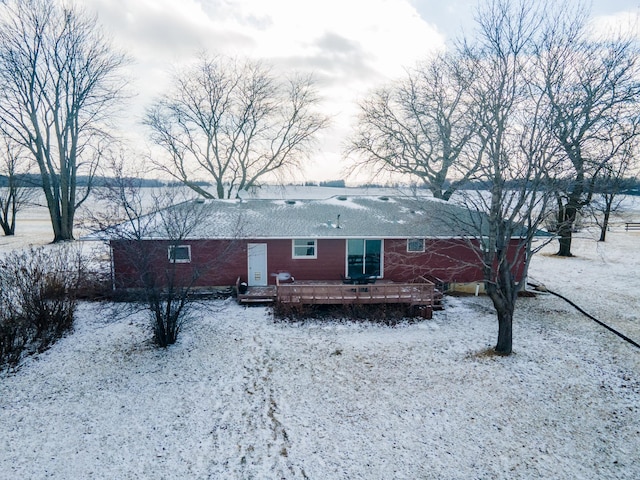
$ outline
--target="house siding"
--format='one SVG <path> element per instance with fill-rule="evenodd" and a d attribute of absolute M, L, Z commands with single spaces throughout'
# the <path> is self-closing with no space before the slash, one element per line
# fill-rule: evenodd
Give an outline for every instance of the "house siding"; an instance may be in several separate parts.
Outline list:
<path fill-rule="evenodd" d="M 478 263 L 478 259 L 475 253 L 463 239 L 425 239 L 425 252 L 407 252 L 407 239 L 400 240 L 394 239 L 385 241 L 385 278 L 395 281 L 408 281 L 413 280 L 423 275 L 429 275 L 440 279 L 446 282 L 470 282 L 482 279 L 482 270 Z"/>
<path fill-rule="evenodd" d="M 345 268 L 345 241 L 340 239 L 317 239 L 317 258 L 292 258 L 292 240 L 285 240 L 268 240 L 263 243 L 267 243 L 268 267 L 270 273 L 275 274 L 281 272 L 287 272 L 294 276 L 296 280 L 340 280 L 340 274 L 344 274 Z M 275 276 L 270 276 L 270 284 L 275 283 Z"/>
<path fill-rule="evenodd" d="M 135 288 L 143 286 L 144 271 L 152 272 L 157 280 L 166 283 L 170 275 L 175 272 L 175 280 L 181 284 L 189 283 L 195 277 L 194 286 L 204 286 L 231 285 L 235 283 L 237 277 L 236 272 L 243 268 L 246 276 L 247 265 L 246 254 L 246 242 L 242 242 L 223 240 L 192 240 L 179 242 L 179 245 L 189 245 L 191 249 L 191 262 L 172 264 L 168 258 L 167 251 L 172 242 L 161 240 L 130 241 L 124 240 L 113 240 L 111 245 L 114 281 L 115 288 Z"/>
<path fill-rule="evenodd" d="M 424 275 L 435 277 L 447 283 L 466 283 L 483 281 L 483 270 L 476 250 L 469 245 L 469 241 L 464 239 L 425 239 L 425 252 L 407 252 L 407 239 L 400 240 L 394 239 L 385 241 L 385 278 L 394 281 L 410 281 Z M 524 269 L 523 258 L 522 254 L 513 272 L 517 281 L 521 280 Z M 514 259 L 518 250 L 518 240 L 513 239 L 510 244 L 508 258 Z"/>
<path fill-rule="evenodd" d="M 167 251 L 172 242 L 157 240 L 149 240 L 138 242 L 116 240 L 111 242 L 115 284 L 117 288 L 134 288 L 142 286 L 142 270 L 150 270 L 159 278 L 165 277 L 168 267 L 175 268 L 176 277 L 181 282 L 188 281 L 193 275 L 197 276 L 193 286 L 217 286 L 234 285 L 238 277 L 246 281 L 248 268 L 247 253 L 247 243 L 267 243 L 267 266 L 269 274 L 268 284 L 275 284 L 275 274 L 286 271 L 299 280 L 338 280 L 345 270 L 346 240 L 334 239 L 318 239 L 317 244 L 317 258 L 292 259 L 292 241 L 288 239 L 276 240 L 244 239 L 242 240 L 192 240 L 180 242 L 180 245 L 191 245 L 191 263 L 171 264 L 168 259 Z"/>
<path fill-rule="evenodd" d="M 276 273 L 288 272 L 298 280 L 336 281 L 345 274 L 346 262 L 346 239 L 317 239 L 317 258 L 292 258 L 292 239 L 267 239 L 217 240 L 205 239 L 184 241 L 178 244 L 191 246 L 191 262 L 171 264 L 166 252 L 172 243 L 164 240 L 148 240 L 140 242 L 117 240 L 111 241 L 115 288 L 133 288 L 142 286 L 142 275 L 145 270 L 153 272 L 158 281 L 166 281 L 167 274 L 174 267 L 176 278 L 179 282 L 189 282 L 195 277 L 193 285 L 197 287 L 234 285 L 238 277 L 246 281 L 248 268 L 247 243 L 267 243 L 267 266 L 269 274 L 268 284 L 274 284 Z M 476 254 L 463 239 L 425 239 L 425 252 L 407 252 L 407 239 L 384 239 L 384 279 L 399 282 L 413 281 L 422 275 L 431 275 L 444 281 L 461 283 L 482 281 L 483 274 Z M 525 262 L 519 261 L 513 275 L 517 280 L 521 279 Z M 517 253 L 517 241 L 512 241 L 510 249 L 512 259 Z"/>

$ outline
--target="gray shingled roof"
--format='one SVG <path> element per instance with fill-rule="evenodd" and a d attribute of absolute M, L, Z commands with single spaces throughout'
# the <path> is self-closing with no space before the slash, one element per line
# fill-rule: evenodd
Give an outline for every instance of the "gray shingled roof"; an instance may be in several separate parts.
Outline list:
<path fill-rule="evenodd" d="M 173 209 L 192 209 L 201 208 L 205 210 L 204 218 L 187 236 L 192 239 L 215 238 L 249 238 L 253 239 L 272 238 L 402 238 L 457 237 L 471 231 L 464 227 L 472 218 L 481 218 L 458 206 L 426 197 L 337 196 L 321 200 L 270 200 L 266 199 L 236 200 L 214 200 L 187 202 L 170 208 Z M 163 234 L 159 231 L 149 233 L 148 238 L 162 238 Z"/>

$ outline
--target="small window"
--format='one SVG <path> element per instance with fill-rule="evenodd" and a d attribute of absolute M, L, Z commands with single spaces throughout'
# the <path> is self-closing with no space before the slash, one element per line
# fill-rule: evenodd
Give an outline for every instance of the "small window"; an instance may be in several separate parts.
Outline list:
<path fill-rule="evenodd" d="M 424 252 L 425 248 L 424 239 L 408 239 L 407 242 L 407 251 L 410 252 Z"/>
<path fill-rule="evenodd" d="M 176 246 L 169 246 L 168 251 L 168 258 L 170 262 L 175 263 L 191 263 L 191 251 L 189 245 L 178 245 Z"/>
<path fill-rule="evenodd" d="M 293 239 L 293 258 L 317 258 L 317 243 L 315 239 Z"/>

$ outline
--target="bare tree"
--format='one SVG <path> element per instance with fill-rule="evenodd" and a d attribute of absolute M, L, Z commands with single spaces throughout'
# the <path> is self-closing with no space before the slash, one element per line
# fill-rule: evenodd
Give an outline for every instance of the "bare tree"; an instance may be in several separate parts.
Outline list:
<path fill-rule="evenodd" d="M 491 0 L 477 14 L 478 33 L 475 37 L 462 42 L 455 57 L 467 72 L 469 83 L 449 83 L 444 91 L 448 99 L 464 99 L 464 109 L 458 112 L 450 102 L 432 102 L 429 114 L 426 108 L 406 108 L 409 114 L 400 121 L 402 109 L 396 109 L 393 94 L 378 94 L 378 100 L 362 107 L 367 116 L 362 118 L 355 146 L 365 146 L 371 154 L 367 161 L 379 162 L 392 172 L 415 175 L 420 159 L 437 160 L 443 165 L 442 153 L 447 145 L 461 145 L 460 151 L 448 159 L 456 174 L 472 178 L 484 186 L 484 190 L 459 190 L 454 199 L 466 205 L 463 213 L 436 203 L 441 220 L 453 224 L 474 253 L 473 265 L 481 265 L 485 289 L 495 308 L 498 321 L 498 334 L 495 351 L 503 356 L 512 353 L 513 320 L 518 293 L 525 288 L 529 263 L 534 253 L 544 245 L 544 241 L 534 244 L 536 238 L 552 239 L 547 235 L 542 236 L 539 228 L 546 217 L 546 205 L 554 198 L 553 179 L 549 172 L 556 172 L 561 156 L 551 129 L 551 110 L 543 89 L 539 85 L 540 75 L 536 58 L 538 35 L 546 20 L 546 12 L 525 1 Z M 464 142 L 452 143 L 454 129 L 434 140 L 426 138 L 441 125 L 453 124 L 458 115 L 470 117 L 459 119 L 462 129 L 455 138 L 464 131 Z M 436 177 L 424 175 L 431 188 L 442 189 Z M 455 111 L 454 118 L 437 117 L 441 111 Z M 470 259 L 455 259 L 462 268 L 469 266 Z M 416 151 L 416 145 L 426 145 L 425 155 Z M 441 190 L 444 198 L 451 194 Z"/>
<path fill-rule="evenodd" d="M 124 80 L 117 74 L 126 61 L 125 56 L 112 48 L 97 24 L 96 18 L 77 8 L 46 0 L 7 0 L 0 8 L 0 113 L 3 133 L 28 150 L 39 168 L 42 184 L 54 231 L 54 242 L 72 239 L 76 209 L 85 201 L 92 187 L 92 180 L 101 154 L 100 141 L 107 134 L 104 128 L 111 106 L 121 97 Z M 81 191 L 78 187 L 78 178 L 81 174 L 87 177 L 87 186 Z"/>
<path fill-rule="evenodd" d="M 141 240 L 152 227 L 150 223 L 152 219 L 151 213 L 159 209 L 161 192 L 151 189 L 147 193 L 143 187 L 144 179 L 150 171 L 144 163 L 127 162 L 127 158 L 135 157 L 135 154 L 122 149 L 118 151 L 111 150 L 101 166 L 101 171 L 106 180 L 105 185 L 94 192 L 98 207 L 85 212 L 83 223 L 88 230 L 124 239 Z"/>
<path fill-rule="evenodd" d="M 360 112 L 355 133 L 350 140 L 345 154 L 356 154 L 357 160 L 350 172 L 365 171 L 377 175 L 381 173 L 405 175 L 418 180 L 431 191 L 435 198 L 448 200 L 456 189 L 470 179 L 475 172 L 478 160 L 477 151 L 473 152 L 471 143 L 477 126 L 477 115 L 470 100 L 469 90 L 474 81 L 474 69 L 467 65 L 463 56 L 452 54 L 442 54 L 410 72 L 404 81 L 374 92 L 359 105 Z"/>
<path fill-rule="evenodd" d="M 599 241 L 604 242 L 609 226 L 611 214 L 619 210 L 622 200 L 621 193 L 631 184 L 630 180 L 626 177 L 637 163 L 635 159 L 635 154 L 637 150 L 637 141 L 626 145 L 623 149 L 619 150 L 617 156 L 609 161 L 601 170 L 594 180 L 594 192 L 592 201 L 586 208 L 586 212 L 591 216 L 600 229 Z"/>
<path fill-rule="evenodd" d="M 541 247 L 542 243 L 535 247 L 533 241 L 545 216 L 545 207 L 553 192 L 549 185 L 547 172 L 555 169 L 558 161 L 557 148 L 550 130 L 550 110 L 544 96 L 535 81 L 537 73 L 533 55 L 537 41 L 536 34 L 546 19 L 545 13 L 523 1 L 492 0 L 479 12 L 476 19 L 479 30 L 475 43 L 463 45 L 463 50 L 475 66 L 477 73 L 472 92 L 479 114 L 480 164 L 477 175 L 489 192 L 465 192 L 465 202 L 471 213 L 468 222 L 461 226 L 482 264 L 486 291 L 496 310 L 499 328 L 495 351 L 500 354 L 511 354 L 513 317 L 518 293 L 524 288 L 529 263 L 533 253 Z M 525 265 L 522 271 L 517 270 L 522 261 Z"/>
<path fill-rule="evenodd" d="M 200 199 L 193 199 L 194 194 L 183 186 L 160 189 L 142 189 L 144 170 L 137 166 L 126 168 L 125 153 L 110 158 L 111 175 L 106 187 L 95 190 L 100 207 L 90 211 L 88 222 L 92 224 L 95 231 L 109 240 L 113 248 L 112 255 L 120 255 L 129 270 L 127 285 L 117 285 L 130 291 L 132 303 L 127 304 L 135 310 L 141 305 L 149 314 L 156 344 L 162 347 L 175 343 L 185 323 L 190 319 L 194 300 L 193 293 L 199 278 L 217 268 L 222 268 L 237 244 L 230 242 L 222 252 L 204 260 L 194 258 L 192 262 L 185 262 L 182 256 L 186 251 L 190 257 L 189 239 L 194 230 L 205 221 L 211 207 Z"/>
<path fill-rule="evenodd" d="M 577 216 L 592 200 L 598 177 L 607 167 L 640 133 L 640 118 L 637 113 L 640 102 L 640 83 L 637 40 L 620 34 L 612 39 L 593 40 L 583 16 L 575 16 L 569 21 L 565 15 L 558 15 L 555 22 L 547 27 L 538 57 L 541 65 L 545 91 L 553 113 L 551 120 L 556 140 L 562 148 L 566 161 L 561 167 L 564 178 L 557 195 L 557 222 L 560 241 L 558 256 L 571 256 L 571 242 Z"/>
<path fill-rule="evenodd" d="M 192 268 L 187 275 L 182 275 L 178 268 L 180 259 L 177 253 L 182 244 L 191 232 L 202 220 L 204 213 L 202 205 L 191 201 L 189 206 L 180 208 L 175 206 L 176 198 L 174 191 L 166 191 L 154 198 L 154 206 L 155 214 L 150 215 L 145 229 L 152 227 L 168 240 L 166 244 L 144 241 L 146 230 L 134 230 L 135 241 L 129 243 L 129 253 L 135 256 L 134 265 L 141 281 L 143 299 L 150 314 L 155 341 L 161 348 L 175 343 L 182 328 L 189 317 L 191 291 L 201 273 L 198 267 Z M 158 269 L 158 262 L 167 259 L 167 251 L 169 253 L 168 267 Z"/>
<path fill-rule="evenodd" d="M 173 89 L 150 107 L 143 122 L 151 129 L 151 139 L 169 155 L 168 163 L 157 163 L 160 168 L 205 198 L 229 198 L 241 191 L 258 186 L 270 174 L 276 175 L 301 167 L 301 161 L 308 152 L 316 133 L 327 125 L 328 119 L 314 110 L 318 103 L 311 78 L 297 76 L 284 80 L 262 64 L 249 61 L 244 62 L 202 55 L 194 66 L 175 75 L 173 81 Z M 201 187 L 197 180 L 213 180 L 215 190 L 213 194 Z"/>
<path fill-rule="evenodd" d="M 180 210 L 180 215 L 171 214 L 179 192 L 175 190 L 149 192 L 150 199 L 146 199 L 141 187 L 142 175 L 138 173 L 125 175 L 124 154 L 117 159 L 112 159 L 113 175 L 105 188 L 95 193 L 101 207 L 90 213 L 91 219 L 99 231 L 123 244 L 135 271 L 137 289 L 134 299 L 142 299 L 146 310 L 150 313 L 155 342 L 162 348 L 175 343 L 182 327 L 188 317 L 190 291 L 198 275 L 197 269 L 186 277 L 178 275 L 176 262 L 168 262 L 168 268 L 157 268 L 158 264 L 164 265 L 168 245 L 147 241 L 152 234 L 161 235 L 168 239 L 169 249 L 177 247 L 199 221 L 202 209 L 197 207 Z"/>
<path fill-rule="evenodd" d="M 4 137 L 2 148 L 0 152 L 0 226 L 6 236 L 15 235 L 16 221 L 16 217 L 19 211 L 31 201 L 33 200 L 35 189 L 26 180 L 26 175 L 29 169 L 29 161 L 24 155 L 22 149 L 8 138 Z"/>

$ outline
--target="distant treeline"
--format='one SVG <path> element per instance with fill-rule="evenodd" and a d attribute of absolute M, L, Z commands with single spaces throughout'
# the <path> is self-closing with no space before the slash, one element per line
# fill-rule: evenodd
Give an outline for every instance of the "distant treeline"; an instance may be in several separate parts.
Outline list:
<path fill-rule="evenodd" d="M 85 187 L 89 184 L 90 180 L 93 187 L 104 187 L 112 184 L 114 178 L 98 176 L 92 179 L 88 176 L 79 176 L 77 179 L 77 187 Z M 18 185 L 26 187 L 33 187 L 35 188 L 42 187 L 42 180 L 40 174 L 23 174 L 15 176 Z M 155 179 L 147 179 L 131 178 L 130 181 L 141 187 L 160 187 L 170 185 L 170 183 Z M 0 175 L 0 187 L 8 187 L 8 176 Z"/>
<path fill-rule="evenodd" d="M 328 187 L 341 188 L 345 188 L 345 181 L 343 180 L 331 180 L 327 181 L 316 182 L 312 181 L 306 181 L 304 182 L 304 186 L 313 186 Z"/>
<path fill-rule="evenodd" d="M 181 186 L 182 182 L 174 181 L 164 181 L 156 179 L 129 178 L 130 183 L 142 188 L 172 187 Z M 616 182 L 616 192 L 629 195 L 640 195 L 640 178 L 626 178 Z M 17 176 L 18 185 L 26 187 L 42 187 L 40 174 L 22 174 Z M 386 184 L 366 183 L 357 185 L 362 188 L 414 188 L 420 190 L 427 190 L 426 185 L 411 185 L 398 183 Z M 304 186 L 312 186 L 342 188 L 346 188 L 345 181 L 341 179 L 316 182 L 312 181 L 306 181 L 301 184 Z M 460 190 L 486 190 L 489 186 L 483 181 L 470 181 L 456 187 Z M 113 178 L 99 176 L 92 179 L 92 186 L 97 188 L 108 186 L 113 183 Z M 611 182 L 604 181 L 596 182 L 594 192 L 601 193 L 611 191 Z M 90 177 L 81 175 L 77 180 L 77 187 L 86 187 L 89 183 Z M 521 181 L 514 180 L 507 183 L 507 188 L 516 189 L 524 187 Z M 0 188 L 8 186 L 8 178 L 0 174 Z M 205 181 L 195 182 L 198 186 L 207 187 L 212 184 Z M 301 185 L 298 183 L 292 183 L 288 185 Z M 445 188 L 449 186 L 445 184 Z"/>
<path fill-rule="evenodd" d="M 640 195 L 640 178 L 625 178 L 615 182 L 615 191 L 621 194 L 636 195 Z M 404 184 L 398 183 L 388 184 L 365 183 L 356 185 L 362 188 L 413 188 L 419 190 L 428 190 L 427 186 L 423 184 L 418 185 L 414 184 Z M 322 182 L 306 181 L 302 184 L 306 186 L 334 187 L 341 188 L 346 188 L 344 180 L 331 180 Z M 460 190 L 487 190 L 489 186 L 488 182 L 476 181 L 469 181 L 455 187 Z M 595 182 L 594 193 L 603 193 L 612 191 L 612 185 L 611 181 L 604 180 Z M 525 186 L 522 181 L 513 180 L 506 183 L 506 188 L 513 189 L 520 189 Z M 444 187 L 445 189 L 449 187 L 449 182 L 445 182 Z"/>
<path fill-rule="evenodd" d="M 594 182 L 593 193 L 610 193 L 634 195 L 640 195 L 640 179 L 636 178 L 612 179 L 603 178 Z M 470 181 L 458 187 L 459 190 L 489 190 L 489 184 L 481 181 Z M 521 189 L 525 187 L 529 190 L 532 189 L 531 185 L 527 185 L 521 180 L 512 180 L 505 182 L 506 189 Z M 556 187 L 560 186 L 560 190 L 567 191 L 570 189 L 571 180 L 567 180 L 564 185 L 558 185 L 559 181 L 556 181 Z"/>

